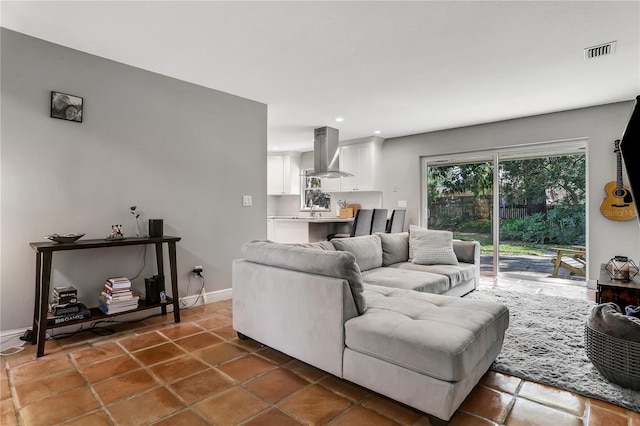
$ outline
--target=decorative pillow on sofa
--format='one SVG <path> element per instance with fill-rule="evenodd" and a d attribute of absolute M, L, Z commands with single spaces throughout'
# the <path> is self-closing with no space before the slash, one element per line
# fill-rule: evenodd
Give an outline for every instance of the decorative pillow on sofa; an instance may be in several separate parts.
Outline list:
<path fill-rule="evenodd" d="M 392 264 L 403 262 L 407 262 L 409 258 L 409 236 L 408 232 L 404 232 L 400 233 L 375 233 L 381 238 L 382 252 L 382 266 L 388 266 Z"/>
<path fill-rule="evenodd" d="M 378 234 L 346 238 L 335 238 L 329 242 L 339 251 L 346 251 L 352 253 L 355 257 L 358 265 L 361 271 L 365 271 L 376 268 L 381 267 L 383 263 L 383 256 L 381 240 Z"/>
<path fill-rule="evenodd" d="M 449 231 L 431 230 L 412 225 L 410 225 L 409 234 L 409 243 L 412 253 L 412 263 L 416 264 L 429 265 L 435 264 L 444 265 L 458 265 L 458 261 L 453 248 L 453 234 Z"/>

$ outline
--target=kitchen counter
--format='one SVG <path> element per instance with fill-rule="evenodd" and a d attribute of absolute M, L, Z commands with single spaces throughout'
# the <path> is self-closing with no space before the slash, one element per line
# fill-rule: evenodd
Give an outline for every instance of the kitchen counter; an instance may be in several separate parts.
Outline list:
<path fill-rule="evenodd" d="M 329 234 L 338 233 L 349 233 L 351 229 L 353 218 L 325 217 L 316 218 L 301 216 L 267 216 L 267 238 L 272 241 L 284 243 L 304 243 L 322 241 L 326 241 Z"/>

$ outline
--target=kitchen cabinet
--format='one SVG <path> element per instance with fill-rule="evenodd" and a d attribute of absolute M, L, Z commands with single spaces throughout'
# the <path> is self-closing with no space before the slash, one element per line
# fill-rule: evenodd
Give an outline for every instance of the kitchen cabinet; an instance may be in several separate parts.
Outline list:
<path fill-rule="evenodd" d="M 340 170 L 354 174 L 350 177 L 344 177 L 337 179 L 322 179 L 322 191 L 333 192 L 377 191 L 380 191 L 381 179 L 382 144 L 383 139 L 374 137 L 345 142 L 340 148 Z"/>
<path fill-rule="evenodd" d="M 267 239 L 273 241 L 275 241 L 275 220 L 273 219 L 269 219 L 268 217 L 267 222 Z"/>
<path fill-rule="evenodd" d="M 269 153 L 267 159 L 267 195 L 300 195 L 300 161 L 301 153 L 291 151 L 284 153 Z"/>

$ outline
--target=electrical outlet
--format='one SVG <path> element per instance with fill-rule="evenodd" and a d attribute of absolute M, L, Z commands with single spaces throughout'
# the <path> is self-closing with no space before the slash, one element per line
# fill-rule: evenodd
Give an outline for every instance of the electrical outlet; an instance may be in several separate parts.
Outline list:
<path fill-rule="evenodd" d="M 201 274 L 203 271 L 203 267 L 201 265 L 198 265 L 194 266 L 193 272 L 197 274 Z"/>
<path fill-rule="evenodd" d="M 243 195 L 243 206 L 252 206 L 252 196 L 250 195 Z"/>

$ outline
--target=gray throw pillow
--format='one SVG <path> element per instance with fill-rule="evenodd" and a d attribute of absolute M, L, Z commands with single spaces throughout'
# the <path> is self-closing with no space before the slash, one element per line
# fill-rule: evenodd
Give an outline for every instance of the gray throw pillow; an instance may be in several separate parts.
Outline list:
<path fill-rule="evenodd" d="M 380 237 L 382 245 L 382 266 L 388 266 L 392 264 L 403 262 L 407 262 L 409 258 L 409 232 L 403 232 L 401 233 L 375 233 Z"/>
<path fill-rule="evenodd" d="M 413 253 L 412 263 L 424 265 L 458 265 L 458 261 L 453 248 L 453 234 L 449 231 L 431 230 L 412 225 L 410 226 L 409 243 Z"/>
<path fill-rule="evenodd" d="M 376 268 L 381 267 L 383 262 L 382 247 L 380 237 L 376 234 L 363 236 L 347 238 L 340 238 L 332 239 L 331 242 L 337 250 L 351 252 L 355 257 L 358 265 L 361 271 L 365 271 Z"/>

